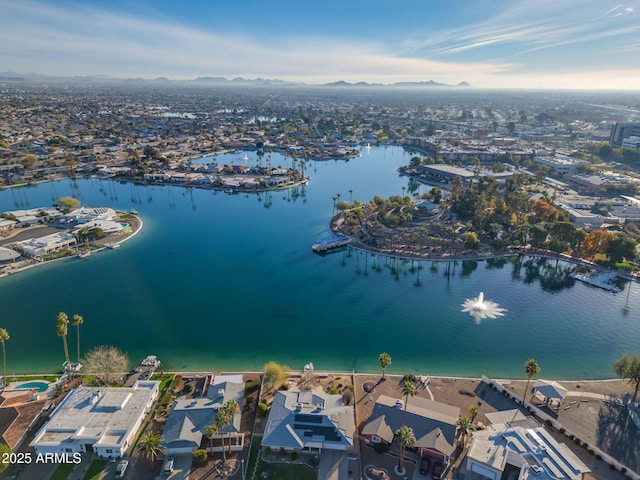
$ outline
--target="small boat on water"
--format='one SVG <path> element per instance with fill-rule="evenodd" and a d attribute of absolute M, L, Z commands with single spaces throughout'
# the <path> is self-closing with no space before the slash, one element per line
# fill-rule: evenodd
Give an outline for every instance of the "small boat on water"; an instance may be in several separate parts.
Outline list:
<path fill-rule="evenodd" d="M 107 243 L 105 246 L 110 249 L 115 250 L 120 248 L 120 243 L 116 242 L 110 242 L 112 243 Z"/>
<path fill-rule="evenodd" d="M 249 159 L 248 155 L 245 154 L 242 159 L 242 160 L 246 161 L 250 160 Z"/>
<path fill-rule="evenodd" d="M 82 259 L 86 259 L 86 258 L 90 257 L 91 254 L 89 250 L 83 250 L 78 253 L 78 257 Z"/>

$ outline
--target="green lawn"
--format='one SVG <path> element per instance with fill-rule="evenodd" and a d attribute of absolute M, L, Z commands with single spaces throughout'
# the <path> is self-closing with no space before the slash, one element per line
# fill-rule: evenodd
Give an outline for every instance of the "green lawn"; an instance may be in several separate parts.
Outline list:
<path fill-rule="evenodd" d="M 35 375 L 26 376 L 16 375 L 16 376 L 11 378 L 12 380 L 15 378 L 16 381 L 23 381 L 42 380 L 46 381 L 53 382 L 57 381 L 59 378 L 59 376 L 53 375 L 47 375 L 33 376 Z"/>
<path fill-rule="evenodd" d="M 95 480 L 99 479 L 101 474 L 107 465 L 108 460 L 99 459 L 93 460 L 87 472 L 83 478 L 83 480 Z"/>
<path fill-rule="evenodd" d="M 272 463 L 268 463 L 259 459 L 260 446 L 260 437 L 254 437 L 251 450 L 248 464 L 247 475 L 248 479 L 254 478 L 258 480 L 264 478 L 271 480 L 288 480 L 294 478 L 297 480 L 317 480 L 317 470 L 304 465 L 296 465 Z M 255 477 L 252 476 L 256 460 L 258 461 L 258 466 Z M 261 476 L 266 473 L 266 477 Z"/>
<path fill-rule="evenodd" d="M 76 465 L 72 463 L 62 463 L 56 470 L 50 480 L 67 480 L 71 472 Z"/>

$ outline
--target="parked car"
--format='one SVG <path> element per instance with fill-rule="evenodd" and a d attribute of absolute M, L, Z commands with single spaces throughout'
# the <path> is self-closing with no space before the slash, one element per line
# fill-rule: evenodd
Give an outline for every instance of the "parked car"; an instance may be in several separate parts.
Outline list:
<path fill-rule="evenodd" d="M 116 468 L 116 476 L 115 478 L 119 479 L 123 479 L 129 463 L 128 461 L 123 459 L 118 464 Z"/>
<path fill-rule="evenodd" d="M 427 457 L 422 457 L 420 462 L 420 466 L 419 470 L 421 474 L 425 474 L 428 473 L 430 465 L 430 459 Z"/>
<path fill-rule="evenodd" d="M 443 464 L 440 462 L 436 462 L 434 465 L 432 475 L 433 480 L 440 480 L 443 472 Z"/>
<path fill-rule="evenodd" d="M 175 458 L 173 457 L 168 457 L 165 462 L 163 470 L 164 475 L 169 475 L 173 472 L 175 463 Z"/>

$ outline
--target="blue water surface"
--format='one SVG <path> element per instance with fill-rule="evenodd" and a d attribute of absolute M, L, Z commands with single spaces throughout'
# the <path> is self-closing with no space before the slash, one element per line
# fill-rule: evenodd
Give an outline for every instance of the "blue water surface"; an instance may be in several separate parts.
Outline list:
<path fill-rule="evenodd" d="M 79 198 L 85 205 L 106 205 L 127 211 L 135 208 L 145 224 L 141 233 L 118 249 L 91 256 L 88 260 L 73 259 L 0 279 L 0 301 L 4 307 L 2 325 L 12 336 L 6 343 L 8 373 L 59 371 L 64 360 L 63 344 L 54 327 L 59 310 L 85 317 L 80 331 L 82 351 L 97 345 L 117 345 L 135 362 L 151 354 L 159 356 L 165 370 L 258 370 L 271 359 L 297 369 L 312 361 L 318 370 L 378 371 L 377 354 L 387 350 L 393 359 L 389 372 L 475 376 L 523 377 L 523 363 L 532 356 L 541 364 L 543 378 L 602 378 L 614 376 L 610 366 L 624 351 L 637 351 L 640 342 L 638 285 L 626 284 L 623 292 L 615 294 L 579 284 L 558 291 L 528 274 L 527 267 L 509 262 L 496 264 L 401 261 L 350 250 L 322 257 L 311 253 L 311 243 L 331 235 L 327 225 L 333 210 L 333 197 L 369 201 L 374 196 L 402 195 L 414 187 L 396 171 L 413 156 L 398 147 L 375 148 L 350 161 L 308 161 L 304 172 L 312 178 L 308 185 L 285 191 L 231 195 L 210 190 L 172 186 L 143 186 L 98 179 L 68 180 L 0 191 L 0 211 L 48 205 L 66 194 Z M 460 305 L 480 292 L 507 310 L 506 316 L 475 323 Z M 222 164 L 245 164 L 241 152 L 214 159 Z M 68 339 L 73 360 L 75 356 L 76 329 L 70 325 Z M 272 153 L 272 164 L 290 165 L 290 160 Z M 546 263 L 545 270 L 556 268 L 555 261 Z M 250 154 L 249 164 L 257 162 L 256 153 Z"/>

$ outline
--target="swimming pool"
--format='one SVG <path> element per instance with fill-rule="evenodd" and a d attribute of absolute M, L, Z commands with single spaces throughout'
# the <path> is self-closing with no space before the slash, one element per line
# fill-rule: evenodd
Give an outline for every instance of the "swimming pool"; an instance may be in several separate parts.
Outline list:
<path fill-rule="evenodd" d="M 50 384 L 46 382 L 42 381 L 31 381 L 22 384 L 15 387 L 17 389 L 37 389 L 39 394 L 45 391 L 49 388 Z"/>

